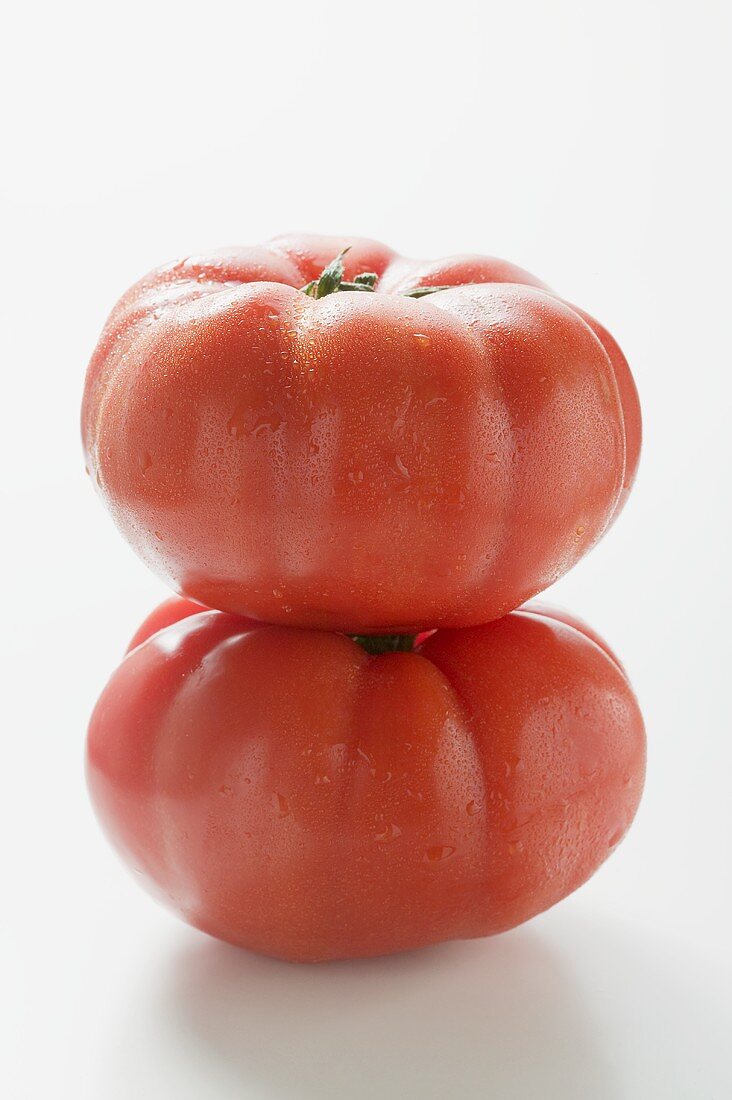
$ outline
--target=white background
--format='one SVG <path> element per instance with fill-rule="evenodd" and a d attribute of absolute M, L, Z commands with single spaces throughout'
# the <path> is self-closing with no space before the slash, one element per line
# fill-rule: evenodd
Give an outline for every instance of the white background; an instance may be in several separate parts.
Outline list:
<path fill-rule="evenodd" d="M 72 3 L 14 5 L 3 26 L 0 280 L 2 401 L 2 694 L 1 902 L 3 1093 L 12 1100 L 160 1100 L 494 1097 L 509 1100 L 721 1100 L 732 1095 L 730 1020 L 730 589 L 730 320 L 729 29 L 726 0 L 639 0 L 422 4 L 367 0 L 260 3 Z M 208 941 L 153 904 L 124 872 L 101 836 L 87 802 L 82 771 L 84 724 L 137 621 L 165 594 L 118 536 L 84 476 L 76 422 L 85 366 L 109 307 L 130 282 L 159 262 L 211 246 L 254 242 L 295 230 L 372 235 L 418 257 L 474 250 L 505 256 L 533 271 L 602 319 L 621 341 L 634 369 L 644 405 L 646 434 L 640 477 L 625 514 L 603 543 L 550 593 L 606 634 L 631 672 L 648 722 L 649 768 L 645 798 L 630 837 L 590 884 L 550 913 L 507 936 L 368 963 L 294 968 Z"/>

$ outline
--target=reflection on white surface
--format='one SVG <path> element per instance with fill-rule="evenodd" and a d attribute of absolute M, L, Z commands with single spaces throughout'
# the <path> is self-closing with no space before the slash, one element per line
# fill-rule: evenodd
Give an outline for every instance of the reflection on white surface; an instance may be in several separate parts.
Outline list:
<path fill-rule="evenodd" d="M 111 1100 L 131 1096 L 241 1098 L 388 1100 L 497 1097 L 513 1100 L 625 1100 L 723 1097 L 725 1091 L 723 1016 L 708 983 L 672 951 L 657 948 L 644 936 L 576 915 L 568 922 L 546 921 L 494 940 L 454 944 L 386 959 L 303 967 L 267 959 L 193 936 L 147 975 L 101 1066 L 93 1095 Z"/>

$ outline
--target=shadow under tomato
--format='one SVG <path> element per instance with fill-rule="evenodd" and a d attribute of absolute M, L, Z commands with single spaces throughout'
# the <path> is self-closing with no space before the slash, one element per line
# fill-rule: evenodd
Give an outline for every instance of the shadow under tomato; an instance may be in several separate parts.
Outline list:
<path fill-rule="evenodd" d="M 491 940 L 452 944 L 390 958 L 315 966 L 288 965 L 206 940 L 178 956 L 164 997 L 174 1025 L 196 1049 L 194 1058 L 211 1059 L 217 1078 L 228 1082 L 217 1095 L 258 1096 L 288 1100 L 374 1100 L 496 1097 L 514 1100 L 586 1098 L 608 1100 L 615 1096 L 611 1069 L 596 1046 L 589 1009 L 561 958 L 535 931 L 522 930 Z"/>

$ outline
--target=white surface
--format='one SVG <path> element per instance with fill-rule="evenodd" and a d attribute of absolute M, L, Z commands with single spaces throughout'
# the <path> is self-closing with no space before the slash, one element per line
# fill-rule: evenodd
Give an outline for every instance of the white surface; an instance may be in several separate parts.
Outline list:
<path fill-rule="evenodd" d="M 2 887 L 2 1092 L 12 1100 L 67 1100 L 398 1097 L 594 1100 L 721 1100 L 732 1094 L 730 1023 L 730 792 L 732 711 L 729 684 L 730 424 L 728 99 L 730 41 L 725 2 L 521 3 L 154 4 L 17 5 L 5 19 L 2 83 L 4 171 L 0 178 L 3 555 Z M 555 910 L 507 937 L 374 962 L 314 968 L 290 967 L 226 949 L 182 926 L 139 891 L 104 843 L 88 806 L 81 772 L 84 729 L 92 704 L 137 622 L 164 593 L 116 534 L 84 477 L 76 424 L 83 370 L 107 311 L 127 284 L 155 263 L 208 246 L 254 242 L 290 229 L 359 233 L 383 238 L 407 254 L 489 251 L 526 266 L 601 318 L 622 342 L 635 371 L 645 408 L 646 438 L 640 478 L 626 513 L 599 548 L 550 593 L 606 634 L 629 668 L 646 715 L 650 747 L 647 792 L 630 837 L 590 884 Z"/>

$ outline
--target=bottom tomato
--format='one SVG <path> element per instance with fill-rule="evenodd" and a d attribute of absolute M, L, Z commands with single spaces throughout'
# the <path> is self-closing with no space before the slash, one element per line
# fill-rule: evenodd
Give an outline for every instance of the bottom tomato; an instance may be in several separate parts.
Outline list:
<path fill-rule="evenodd" d="M 412 651 L 370 653 L 343 634 L 253 624 L 220 612 L 202 611 L 181 600 L 179 622 L 150 633 L 176 617 L 174 604 L 149 619 L 98 701 L 88 732 L 88 776 L 95 808 L 116 847 L 153 890 L 194 926 L 229 942 L 290 960 L 320 960 L 385 954 L 454 938 L 485 936 L 511 928 L 559 901 L 588 878 L 622 838 L 636 811 L 644 779 L 645 735 L 637 702 L 620 663 L 597 636 L 567 614 L 530 606 L 482 627 L 434 632 Z"/>

